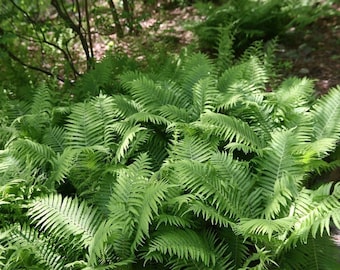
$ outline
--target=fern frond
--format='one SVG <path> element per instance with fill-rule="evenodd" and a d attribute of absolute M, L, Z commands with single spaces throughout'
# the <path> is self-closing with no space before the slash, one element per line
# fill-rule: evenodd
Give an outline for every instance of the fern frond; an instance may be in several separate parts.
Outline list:
<path fill-rule="evenodd" d="M 48 88 L 47 85 L 43 84 L 41 86 L 37 88 L 36 92 L 33 97 L 33 100 L 31 106 L 30 113 L 33 115 L 41 115 L 42 113 L 46 113 L 50 114 L 52 110 L 52 98 Z"/>
<path fill-rule="evenodd" d="M 188 123 L 193 121 L 190 111 L 185 108 L 181 108 L 173 105 L 165 105 L 159 108 L 159 114 L 170 121 L 179 122 Z"/>
<path fill-rule="evenodd" d="M 16 159 L 22 163 L 28 163 L 36 167 L 40 166 L 45 165 L 51 161 L 55 157 L 55 153 L 48 145 L 42 144 L 32 141 L 28 139 L 18 139 L 11 144 L 10 148 L 13 155 Z"/>
<path fill-rule="evenodd" d="M 51 147 L 52 148 L 54 152 L 59 153 L 63 152 L 63 151 L 65 147 L 65 132 L 64 128 L 56 126 L 52 127 L 51 127 L 46 130 L 42 140 L 42 143 L 47 145 Z"/>
<path fill-rule="evenodd" d="M 233 44 L 234 38 L 231 25 L 228 26 L 219 28 L 218 46 L 217 53 L 218 51 L 217 61 L 217 65 L 221 74 L 223 72 L 232 65 L 234 59 L 234 55 Z"/>
<path fill-rule="evenodd" d="M 123 158 L 127 157 L 128 149 L 131 149 L 139 144 L 145 143 L 147 139 L 147 135 L 146 128 L 142 127 L 138 124 L 136 126 L 128 127 L 122 135 L 124 135 L 123 136 L 118 146 L 116 153 L 116 159 L 119 163 Z M 119 132 L 120 127 L 120 123 L 117 123 L 111 126 L 112 131 L 113 130 L 117 130 Z"/>
<path fill-rule="evenodd" d="M 266 81 L 268 83 L 268 77 L 267 73 L 265 69 L 257 57 L 250 57 L 248 60 L 237 65 L 231 67 L 224 72 L 219 79 L 217 88 L 223 93 L 227 93 L 233 87 L 243 81 L 250 85 L 254 86 L 248 90 L 253 90 L 254 93 L 260 90 L 264 90 Z"/>
<path fill-rule="evenodd" d="M 216 263 L 216 254 L 214 251 L 214 239 L 208 239 L 192 230 L 187 229 L 183 230 L 178 229 L 174 230 L 171 230 L 159 232 L 151 241 L 149 247 L 148 252 L 145 256 L 146 260 L 150 260 L 157 259 L 157 254 L 161 253 L 164 256 L 169 256 L 170 258 L 174 258 L 184 260 L 189 262 L 193 262 L 202 263 L 207 267 L 213 267 Z"/>
<path fill-rule="evenodd" d="M 269 241 L 271 241 L 273 236 L 277 238 L 285 233 L 291 231 L 295 223 L 295 219 L 291 217 L 285 217 L 283 218 L 279 218 L 274 220 L 266 219 L 249 219 L 245 218 L 241 219 L 239 225 L 238 223 L 237 229 L 241 234 L 245 236 L 245 238 L 249 237 L 254 236 L 255 238 L 261 235 L 267 236 Z"/>
<path fill-rule="evenodd" d="M 20 252 L 20 250 L 25 250 L 25 252 L 32 253 L 34 257 L 42 267 L 55 270 L 60 270 L 64 269 L 65 257 L 61 254 L 57 252 L 53 242 L 49 239 L 42 235 L 37 231 L 27 225 L 20 226 L 16 224 L 14 224 L 9 231 L 7 237 L 5 237 L 7 242 L 10 243 L 9 249 L 15 249 L 15 252 Z M 16 260 L 20 260 L 18 257 Z"/>
<path fill-rule="evenodd" d="M 328 94 L 324 96 L 317 100 L 316 104 L 312 107 L 312 114 L 314 118 L 314 127 L 313 136 L 316 140 L 326 138 L 330 138 L 334 140 L 334 146 L 328 150 L 334 150 L 335 146 L 335 142 L 340 139 L 340 124 L 339 120 L 340 116 L 340 86 L 331 89 Z"/>
<path fill-rule="evenodd" d="M 95 108 L 91 104 L 87 103 L 81 103 L 73 106 L 71 115 L 69 117 L 68 122 L 65 126 L 66 131 L 65 134 L 66 146 L 70 146 L 75 148 L 79 148 L 84 147 L 93 146 L 97 144 L 102 146 L 104 139 L 104 119 L 100 116 Z"/>
<path fill-rule="evenodd" d="M 216 98 L 218 93 L 217 89 L 215 87 L 215 83 L 213 79 L 211 78 L 207 78 L 203 79 L 200 79 L 193 87 L 193 109 L 192 111 L 195 116 L 196 120 L 202 113 L 214 110 L 214 106 L 216 102 Z"/>
<path fill-rule="evenodd" d="M 133 123 L 152 123 L 156 125 L 165 125 L 165 126 L 169 125 L 169 121 L 165 118 L 161 116 L 146 112 L 138 112 L 126 118 L 126 121 L 129 121 Z"/>
<path fill-rule="evenodd" d="M 196 160 L 202 162 L 209 160 L 215 149 L 216 149 L 214 145 L 213 145 L 209 142 L 198 137 L 185 137 L 184 139 L 176 143 L 172 146 L 169 159 L 180 160 L 186 159 L 189 160 Z"/>
<path fill-rule="evenodd" d="M 134 100 L 127 96 L 117 95 L 115 96 L 114 97 L 114 112 L 117 117 L 126 119 L 125 118 L 137 113 L 142 110 L 142 106 L 139 104 Z"/>
<path fill-rule="evenodd" d="M 303 189 L 300 193 L 292 207 L 292 210 L 296 219 L 294 226 L 294 230 L 292 234 L 289 238 L 287 244 L 294 244 L 299 240 L 302 242 L 306 242 L 310 234 L 315 238 L 318 234 L 323 235 L 325 230 L 329 236 L 330 232 L 330 225 L 332 221 L 338 229 L 340 226 L 340 217 L 339 213 L 340 205 L 339 198 L 340 200 L 340 184 L 335 184 L 333 189 L 332 183 L 322 185 L 319 189 L 314 191 Z"/>
<path fill-rule="evenodd" d="M 298 243 L 293 248 L 286 250 L 279 255 L 278 262 L 280 269 L 294 270 L 297 269 L 309 269 L 313 270 L 324 269 L 337 269 L 339 265 L 338 259 L 340 254 L 339 253 L 339 248 L 335 244 L 330 238 L 329 236 L 326 236 L 314 238 L 309 236 L 306 243 Z"/>
<path fill-rule="evenodd" d="M 197 123 L 197 125 L 209 134 L 213 134 L 226 141 L 230 143 L 233 142 L 240 144 L 244 144 L 245 146 L 249 146 L 254 151 L 260 153 L 262 148 L 264 144 L 247 123 L 234 117 L 210 112 L 201 116 L 200 122 Z M 228 144 L 226 147 L 228 148 Z"/>
<path fill-rule="evenodd" d="M 132 204 L 135 204 L 135 207 L 138 207 L 138 214 L 136 220 L 137 225 L 134 240 L 131 247 L 132 249 L 136 249 L 138 245 L 144 242 L 145 237 L 149 237 L 149 227 L 151 223 L 154 218 L 158 213 L 158 208 L 161 203 L 165 198 L 165 195 L 167 191 L 168 185 L 164 182 L 158 180 L 152 179 L 154 180 L 149 181 L 146 186 L 144 192 L 137 197 L 138 201 L 137 200 Z"/>
<path fill-rule="evenodd" d="M 75 164 L 76 159 L 80 152 L 78 149 L 74 149 L 70 147 L 68 147 L 60 154 L 58 153 L 52 160 L 52 169 L 51 173 L 50 178 L 51 183 L 55 183 L 59 184 L 63 182 L 65 178 L 67 178 L 72 168 Z"/>
<path fill-rule="evenodd" d="M 61 195 L 56 194 L 52 194 L 46 197 L 38 198 L 29 205 L 28 215 L 37 228 L 50 234 L 54 235 L 57 239 L 66 238 L 70 238 L 77 243 L 87 248 L 93 238 L 96 231 L 102 220 L 101 216 L 97 213 L 96 209 L 89 207 L 83 202 L 79 203 L 77 198 L 72 199 L 68 197 L 63 198 Z"/>
<path fill-rule="evenodd" d="M 290 199 L 297 194 L 299 186 L 304 176 L 304 172 L 299 163 L 299 157 L 293 155 L 293 148 L 296 142 L 293 130 L 288 130 L 286 131 L 281 131 L 273 132 L 272 136 L 272 140 L 269 145 L 265 150 L 262 157 L 258 158 L 256 162 L 259 170 L 258 180 L 258 184 L 266 193 L 268 199 L 264 215 L 268 218 L 272 218 L 284 209 L 281 206 L 285 207 Z"/>

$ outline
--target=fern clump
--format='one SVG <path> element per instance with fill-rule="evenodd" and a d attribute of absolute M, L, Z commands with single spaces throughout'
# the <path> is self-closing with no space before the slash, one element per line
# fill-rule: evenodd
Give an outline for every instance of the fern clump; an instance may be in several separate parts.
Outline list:
<path fill-rule="evenodd" d="M 266 90 L 271 81 L 271 66 L 258 45 L 253 45 L 235 65 L 230 58 L 222 61 L 223 55 L 215 62 L 202 54 L 186 56 L 169 64 L 172 74 L 162 71 L 153 75 L 132 70 L 120 73 L 113 79 L 119 86 L 119 92 L 101 94 L 65 108 L 56 106 L 46 86 L 40 89 L 41 95 L 28 104 L 13 118 L 19 107 L 15 103 L 9 110 L 9 117 L 1 122 L 0 182 L 0 209 L 4 219 L 0 221 L 0 265 L 12 269 L 36 267 L 47 269 L 120 269 L 267 269 L 336 269 L 336 250 L 330 238 L 332 225 L 340 229 L 340 184 L 326 183 L 313 188 L 308 185 L 309 176 L 334 167 L 338 161 L 328 163 L 327 158 L 336 148 L 340 138 L 340 87 L 332 88 L 328 94 L 316 99 L 313 95 L 313 82 L 307 79 L 288 78 L 270 92 Z M 107 86 L 110 78 L 104 74 L 103 85 Z"/>

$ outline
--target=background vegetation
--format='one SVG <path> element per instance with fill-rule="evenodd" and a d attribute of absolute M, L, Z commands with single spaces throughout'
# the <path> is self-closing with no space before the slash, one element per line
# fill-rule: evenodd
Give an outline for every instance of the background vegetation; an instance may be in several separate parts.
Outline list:
<path fill-rule="evenodd" d="M 320 175 L 339 167 L 340 111 L 340 86 L 334 87 L 323 97 L 316 96 L 312 79 L 295 77 L 283 78 L 276 55 L 277 43 L 290 29 L 301 29 L 321 16 L 333 16 L 332 1 L 254 1 L 250 0 L 205 2 L 177 1 L 61 1 L 10 1 L 2 2 L 0 17 L 1 88 L 0 97 L 0 269 L 295 269 L 337 269 L 339 252 L 330 236 L 333 229 L 340 228 L 340 183 L 314 180 Z M 143 23 L 157 14 L 165 16 L 177 7 L 186 8 L 195 5 L 199 19 L 186 25 L 196 34 L 192 42 L 183 48 L 176 45 L 179 41 L 177 34 L 165 32 L 145 43 Z M 109 45 L 104 58 L 96 59 L 96 44 L 102 43 Z M 136 41 L 136 50 L 119 46 L 126 39 Z M 155 21 L 151 30 L 156 32 L 162 26 Z"/>

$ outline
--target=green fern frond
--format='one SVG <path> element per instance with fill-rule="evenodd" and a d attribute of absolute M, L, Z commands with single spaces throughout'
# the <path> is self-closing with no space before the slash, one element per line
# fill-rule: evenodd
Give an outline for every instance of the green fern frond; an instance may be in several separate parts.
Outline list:
<path fill-rule="evenodd" d="M 268 240 L 271 241 L 273 236 L 277 239 L 283 234 L 292 230 L 295 222 L 295 219 L 291 217 L 285 217 L 283 218 L 279 218 L 274 220 L 266 219 L 252 219 L 242 218 L 239 223 L 236 230 L 237 230 L 243 235 L 247 238 L 252 236 L 256 238 L 257 236 L 262 235 L 268 237 Z"/>
<path fill-rule="evenodd" d="M 86 147 L 91 146 L 97 145 L 102 145 L 104 140 L 104 119 L 100 116 L 95 108 L 91 104 L 87 103 L 81 103 L 73 106 L 72 108 L 72 112 L 68 119 L 68 122 L 65 126 L 66 131 L 65 134 L 66 146 L 70 146 L 76 148 Z"/>
<path fill-rule="evenodd" d="M 119 162 L 124 158 L 127 156 L 128 150 L 132 148 L 134 145 L 138 145 L 139 143 L 143 143 L 147 140 L 147 136 L 146 129 L 138 124 L 135 126 L 133 126 L 127 123 L 116 123 L 112 125 L 111 124 L 110 129 L 113 131 L 117 131 L 117 133 L 122 135 L 122 137 L 118 145 L 118 147 L 116 151 L 116 160 Z"/>
<path fill-rule="evenodd" d="M 340 139 L 340 121 L 339 123 L 340 115 L 340 86 L 337 87 L 331 89 L 328 94 L 324 96 L 317 100 L 316 104 L 312 107 L 312 112 L 314 119 L 314 127 L 313 136 L 316 140 L 325 138 L 329 138 L 334 139 L 334 143 L 333 147 L 328 150 L 334 150 L 335 146 L 335 142 Z"/>
<path fill-rule="evenodd" d="M 329 236 L 330 232 L 330 225 L 332 221 L 338 229 L 340 226 L 340 217 L 339 213 L 340 205 L 339 198 L 340 200 L 340 184 L 335 184 L 333 188 L 332 183 L 322 185 L 319 189 L 314 191 L 302 189 L 294 204 L 292 210 L 296 219 L 293 232 L 289 239 L 287 244 L 294 244 L 299 240 L 302 242 L 306 242 L 310 234 L 315 238 L 318 234 L 323 235 L 325 230 Z"/>
<path fill-rule="evenodd" d="M 142 154 L 130 165 L 126 169 L 118 170 L 117 181 L 113 187 L 113 191 L 108 208 L 110 216 L 114 223 L 121 224 L 123 235 L 131 239 L 130 247 L 133 252 L 145 239 L 149 234 L 149 227 L 155 216 L 157 216 L 159 206 L 164 199 L 168 186 L 165 182 L 154 179 L 156 178 L 150 179 L 152 173 L 150 172 L 151 167 L 150 160 L 146 154 Z"/>
<path fill-rule="evenodd" d="M 216 113 L 210 112 L 201 116 L 200 122 L 197 123 L 197 125 L 209 134 L 213 134 L 226 141 L 230 143 L 232 142 L 245 145 L 250 147 L 253 151 L 260 153 L 262 148 L 264 144 L 252 129 L 247 123 L 234 117 Z M 228 148 L 228 144 L 226 147 Z"/>
<path fill-rule="evenodd" d="M 337 269 L 339 266 L 339 249 L 332 240 L 329 236 L 325 236 L 314 238 L 309 236 L 306 244 L 302 243 L 297 243 L 295 247 L 290 249 L 286 250 L 279 255 L 278 262 L 280 269 L 295 270 L 306 269 L 317 270 L 321 269 L 330 270 Z"/>
<path fill-rule="evenodd" d="M 30 113 L 34 115 L 40 115 L 44 113 L 50 114 L 52 110 L 52 98 L 49 90 L 47 86 L 48 85 L 43 84 L 37 89 L 35 94 L 34 95 L 33 100 L 31 106 Z"/>
<path fill-rule="evenodd" d="M 80 151 L 76 149 L 70 148 L 72 147 L 68 147 L 60 154 L 59 152 L 52 160 L 52 169 L 51 174 L 49 180 L 52 184 L 56 183 L 59 184 L 63 182 L 68 176 L 72 168 L 75 164 L 77 157 L 80 153 Z"/>
<path fill-rule="evenodd" d="M 165 105 L 159 108 L 159 114 L 170 121 L 188 123 L 193 121 L 193 120 L 192 116 L 189 110 L 185 108 L 181 108 L 173 105 Z"/>
<path fill-rule="evenodd" d="M 56 155 L 54 151 L 48 145 L 42 144 L 32 141 L 28 139 L 19 139 L 10 144 L 10 149 L 12 154 L 17 160 L 23 164 L 30 164 L 35 167 L 39 167 L 40 166 L 45 165 L 51 161 Z"/>
<path fill-rule="evenodd" d="M 54 236 L 59 239 L 64 238 L 70 238 L 74 241 L 82 246 L 87 247 L 92 240 L 96 231 L 102 220 L 101 216 L 97 213 L 96 209 L 87 206 L 85 202 L 79 203 L 77 198 L 72 199 L 68 197 L 63 198 L 61 195 L 56 194 L 52 194 L 47 197 L 39 198 L 29 204 L 28 215 L 37 228 Z"/>
<path fill-rule="evenodd" d="M 138 215 L 136 218 L 136 223 L 137 223 L 135 235 L 131 248 L 134 249 L 144 241 L 145 237 L 149 237 L 149 227 L 151 223 L 155 216 L 157 216 L 159 206 L 165 198 L 168 186 L 165 182 L 154 179 L 148 182 L 143 193 L 139 195 L 136 199 L 139 198 L 134 203 L 138 208 Z"/>
<path fill-rule="evenodd" d="M 183 65 L 179 80 L 180 80 L 182 89 L 182 99 L 185 100 L 186 104 L 193 104 L 193 93 L 192 91 L 194 87 L 199 81 L 209 77 L 213 77 L 215 73 L 215 69 L 211 61 L 205 55 L 201 54 L 195 54 L 190 56 Z"/>
<path fill-rule="evenodd" d="M 165 126 L 169 125 L 169 121 L 165 118 L 161 116 L 146 112 L 138 112 L 126 118 L 126 121 L 129 121 L 133 123 L 152 123 L 156 125 L 165 125 Z"/>
<path fill-rule="evenodd" d="M 216 60 L 218 69 L 221 73 L 231 66 L 234 60 L 234 55 L 233 44 L 234 38 L 231 25 L 228 26 L 219 28 L 218 46 L 217 53 L 218 51 L 217 62 Z"/>
<path fill-rule="evenodd" d="M 218 93 L 217 89 L 215 87 L 215 83 L 213 79 L 211 78 L 207 78 L 203 79 L 200 79 L 193 87 L 193 107 L 192 111 L 195 116 L 196 120 L 202 113 L 214 110 L 214 106 L 216 102 L 216 98 Z"/>
<path fill-rule="evenodd" d="M 27 253 L 31 253 L 37 261 L 40 266 L 46 269 L 57 270 L 62 270 L 66 258 L 62 256 L 62 254 L 58 253 L 51 239 L 48 239 L 37 231 L 27 225 L 20 226 L 16 224 L 14 224 L 9 231 L 7 237 L 4 237 L 9 244 L 9 249 L 14 249 L 16 253 L 25 250 L 27 257 Z M 20 262 L 20 256 L 19 253 L 16 259 L 16 263 Z M 18 267 L 22 267 L 19 264 Z"/>
<path fill-rule="evenodd" d="M 255 161 L 258 166 L 259 173 L 257 184 L 266 192 L 267 200 L 266 206 L 263 214 L 268 218 L 272 218 L 280 213 L 279 212 L 285 208 L 292 197 L 296 196 L 300 185 L 304 175 L 304 171 L 299 162 L 299 157 L 293 155 L 293 149 L 296 142 L 293 130 L 289 130 L 285 131 L 277 131 L 272 134 L 272 140 L 269 145 L 264 151 L 263 156 L 259 158 Z"/>
<path fill-rule="evenodd" d="M 64 128 L 56 126 L 52 127 L 51 127 L 46 130 L 42 140 L 42 143 L 47 145 L 51 147 L 51 150 L 52 148 L 54 152 L 59 153 L 63 152 L 63 151 L 65 147 L 65 132 Z"/>
<path fill-rule="evenodd" d="M 172 146 L 169 158 L 170 160 L 174 159 L 175 160 L 194 160 L 202 162 L 209 160 L 214 151 L 216 146 L 212 145 L 211 142 L 202 139 L 198 137 L 185 137 L 184 139 L 176 143 Z"/>
<path fill-rule="evenodd" d="M 170 258 L 174 258 L 184 260 L 189 262 L 193 262 L 202 263 L 207 267 L 214 267 L 216 264 L 216 254 L 214 251 L 214 239 L 208 239 L 192 230 L 186 229 L 185 230 L 175 229 L 175 230 L 159 232 L 151 241 L 148 250 L 148 252 L 145 256 L 146 261 L 150 260 L 157 259 L 157 254 L 161 253 L 164 256 L 169 256 Z"/>
<path fill-rule="evenodd" d="M 116 116 L 117 117 L 125 119 L 125 118 L 130 116 L 141 111 L 142 111 L 142 106 L 135 101 L 136 100 L 131 99 L 131 97 L 119 95 L 115 95 L 117 96 L 114 96 L 114 112 Z"/>
<path fill-rule="evenodd" d="M 249 90 L 257 91 L 265 89 L 265 83 L 269 80 L 267 73 L 265 69 L 258 58 L 254 57 L 250 57 L 248 60 L 237 65 L 231 67 L 224 72 L 219 78 L 217 87 L 222 93 L 226 93 L 236 85 L 243 81 L 248 85 L 254 85 Z"/>
<path fill-rule="evenodd" d="M 218 206 L 213 206 L 207 205 L 207 202 L 203 203 L 202 201 L 197 200 L 192 202 L 187 211 L 189 212 L 193 212 L 195 216 L 200 217 L 202 217 L 205 221 L 209 221 L 212 225 L 216 225 L 220 227 L 228 227 L 235 223 L 235 219 L 233 218 L 229 218 L 230 215 L 227 211 L 223 212 L 217 208 L 223 208 Z M 217 195 L 216 198 L 218 197 Z"/>

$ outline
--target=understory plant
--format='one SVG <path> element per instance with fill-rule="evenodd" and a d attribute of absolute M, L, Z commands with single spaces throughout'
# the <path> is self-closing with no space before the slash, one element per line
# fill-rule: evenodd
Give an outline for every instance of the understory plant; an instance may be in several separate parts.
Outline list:
<path fill-rule="evenodd" d="M 330 237 L 331 226 L 340 227 L 340 184 L 329 182 L 313 188 L 307 185 L 311 175 L 335 167 L 337 162 L 325 162 L 326 157 L 335 150 L 340 137 L 340 87 L 332 88 L 328 94 L 317 99 L 313 95 L 313 82 L 307 79 L 289 78 L 269 92 L 270 78 L 264 56 L 247 54 L 238 62 L 223 69 L 201 53 L 181 57 L 156 72 L 145 73 L 126 71 L 115 78 L 121 91 L 109 95 L 101 94 L 82 102 L 64 106 L 57 105 L 48 87 L 41 85 L 31 103 L 12 101 L 4 109 L 1 130 L 0 172 L 1 176 L 0 205 L 2 216 L 0 223 L 0 264 L 2 269 L 278 269 L 337 269 L 337 250 Z"/>

